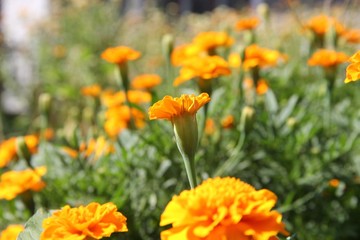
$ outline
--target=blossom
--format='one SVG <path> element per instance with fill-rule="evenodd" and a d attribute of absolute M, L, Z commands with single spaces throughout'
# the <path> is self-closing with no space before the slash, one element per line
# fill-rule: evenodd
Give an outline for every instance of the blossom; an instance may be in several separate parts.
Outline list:
<path fill-rule="evenodd" d="M 131 60 L 135 60 L 139 58 L 141 55 L 141 53 L 133 49 L 126 46 L 116 46 L 118 47 L 114 47 L 108 48 L 102 52 L 101 57 L 103 59 L 111 63 L 119 64 L 119 65 Z"/>
<path fill-rule="evenodd" d="M 260 23 L 260 19 L 256 17 L 250 17 L 248 18 L 241 19 L 236 23 L 235 27 L 238 31 L 251 30 L 255 29 L 259 24 Z"/>
<path fill-rule="evenodd" d="M 222 119 L 221 124 L 224 129 L 230 129 L 234 127 L 234 116 L 232 115 L 228 115 Z"/>
<path fill-rule="evenodd" d="M 346 30 L 342 36 L 347 42 L 356 44 L 359 43 L 360 43 L 360 29 L 348 29 L 350 30 Z"/>
<path fill-rule="evenodd" d="M 180 74 L 175 80 L 173 84 L 177 86 L 184 82 L 185 82 L 195 77 L 197 77 L 208 80 L 224 75 L 229 75 L 231 72 L 229 65 L 224 59 L 218 56 L 204 56 L 200 57 L 194 57 L 189 59 L 185 62 L 180 70 Z"/>
<path fill-rule="evenodd" d="M 101 205 L 95 202 L 93 202 L 85 206 L 80 206 L 76 208 L 72 208 L 67 205 L 60 210 L 53 213 L 50 217 L 45 219 L 42 224 L 43 230 L 39 240 L 65 239 L 69 240 L 74 239 L 78 240 L 89 239 L 100 239 L 104 237 L 108 237 L 115 232 L 124 232 L 128 231 L 126 223 L 126 217 L 121 213 L 117 211 L 117 207 L 111 202 Z"/>
<path fill-rule="evenodd" d="M 257 84 L 256 89 L 256 91 L 258 95 L 262 95 L 266 93 L 268 91 L 269 87 L 267 83 L 264 79 L 260 79 Z"/>
<path fill-rule="evenodd" d="M 118 106 L 124 104 L 126 100 L 126 96 L 124 91 L 113 92 L 111 91 L 107 91 L 101 95 L 101 101 L 103 105 L 109 108 Z M 127 90 L 127 95 L 129 102 L 136 104 L 138 104 L 147 103 L 151 101 L 152 97 L 150 93 L 142 91 L 136 90 L 129 90 L 128 92 Z"/>
<path fill-rule="evenodd" d="M 143 74 L 138 76 L 133 79 L 131 84 L 133 88 L 140 89 L 146 89 L 148 90 L 160 84 L 161 82 L 161 78 L 159 75 L 155 74 Z"/>
<path fill-rule="evenodd" d="M 185 44 L 175 47 L 171 54 L 171 63 L 175 66 L 180 66 L 188 59 L 193 57 L 198 56 L 204 53 L 204 50 L 199 45 L 193 44 Z"/>
<path fill-rule="evenodd" d="M 206 133 L 204 134 L 210 135 L 214 134 L 215 130 L 216 130 L 215 127 L 215 123 L 213 119 L 211 118 L 207 118 L 206 120 L 204 132 Z"/>
<path fill-rule="evenodd" d="M 346 78 L 343 82 L 348 83 L 352 81 L 356 81 L 360 79 L 360 51 L 359 51 L 349 58 L 350 64 L 346 69 Z"/>
<path fill-rule="evenodd" d="M 226 46 L 226 47 L 230 46 L 234 43 L 234 39 L 229 36 L 226 32 L 215 32 L 209 31 L 211 32 L 202 32 L 197 35 L 193 40 L 192 43 L 199 46 L 204 50 L 207 51 L 211 51 L 218 47 L 222 46 Z"/>
<path fill-rule="evenodd" d="M 10 225 L 4 230 L 0 233 L 0 240 L 16 240 L 19 234 L 24 230 L 24 226 L 22 225 L 17 224 L 13 224 L 11 225 Z"/>
<path fill-rule="evenodd" d="M 308 61 L 308 65 L 313 66 L 332 67 L 334 67 L 348 60 L 349 57 L 344 53 L 342 52 L 337 52 L 333 50 L 324 49 L 320 49 L 314 53 Z"/>
<path fill-rule="evenodd" d="M 276 203 L 277 199 L 276 195 L 267 189 L 257 190 L 250 185 L 232 177 L 218 178 L 208 179 L 194 189 L 181 192 L 180 195 L 174 196 L 165 209 L 161 216 L 160 225 L 163 226 L 171 224 L 171 228 L 162 232 L 161 237 L 162 240 L 189 239 L 193 240 L 222 239 L 257 239 L 261 240 L 274 239 L 277 233 L 288 234 L 284 227 L 281 214 L 272 209 Z"/>
<path fill-rule="evenodd" d="M 326 15 L 321 14 L 312 18 L 305 24 L 305 28 L 306 28 L 318 35 L 324 35 L 329 31 L 331 27 L 334 27 L 337 34 L 340 35 L 345 32 L 345 27 L 334 18 Z"/>
<path fill-rule="evenodd" d="M 340 183 L 339 179 L 331 179 L 328 183 L 331 187 L 336 188 L 340 185 Z"/>
<path fill-rule="evenodd" d="M 149 116 L 150 120 L 159 119 L 166 119 L 171 121 L 175 118 L 184 115 L 193 115 L 203 106 L 210 101 L 210 96 L 206 93 L 201 93 L 199 96 L 183 94 L 178 98 L 174 98 L 170 96 L 166 96 L 161 100 L 157 102 L 149 108 Z"/>
<path fill-rule="evenodd" d="M 280 60 L 284 60 L 286 59 L 285 55 L 284 55 L 279 52 L 278 51 L 265 48 L 262 48 L 255 44 L 252 44 L 245 49 L 245 56 L 243 65 L 245 69 L 250 69 L 256 67 L 260 67 L 275 66 Z"/>
<path fill-rule="evenodd" d="M 85 157 L 88 157 L 93 156 L 95 160 L 104 155 L 114 152 L 114 150 L 115 150 L 113 145 L 106 141 L 105 137 L 101 136 L 95 139 L 90 139 L 85 147 L 84 151 Z"/>
<path fill-rule="evenodd" d="M 100 96 L 101 90 L 101 89 L 100 85 L 96 84 L 94 84 L 92 85 L 83 87 L 81 90 L 82 95 L 87 96 L 96 97 Z"/>
<path fill-rule="evenodd" d="M 39 191 L 45 187 L 45 183 L 42 181 L 41 177 L 45 174 L 47 170 L 45 166 L 35 168 L 35 171 L 31 169 L 27 169 L 22 171 L 8 171 L 1 175 L 0 180 L 0 199 L 12 200 L 18 195 L 29 190 L 35 191 Z"/>
<path fill-rule="evenodd" d="M 241 65 L 241 58 L 239 53 L 230 53 L 228 57 L 228 62 L 230 67 L 233 68 L 239 68 Z"/>

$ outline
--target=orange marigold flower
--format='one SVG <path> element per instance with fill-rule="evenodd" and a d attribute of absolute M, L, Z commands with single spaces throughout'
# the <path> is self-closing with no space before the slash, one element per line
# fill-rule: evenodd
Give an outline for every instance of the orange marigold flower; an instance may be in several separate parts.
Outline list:
<path fill-rule="evenodd" d="M 110 92 L 107 92 L 101 96 L 101 100 L 103 105 L 109 108 L 118 106 L 123 104 L 126 100 L 125 92 L 123 91 L 115 92 L 115 93 L 108 91 Z M 138 104 L 146 103 L 151 102 L 152 97 L 150 93 L 142 91 L 136 90 L 129 90 L 127 93 L 128 98 L 131 103 Z"/>
<path fill-rule="evenodd" d="M 106 141 L 105 137 L 101 136 L 96 139 L 90 139 L 87 144 L 85 152 L 85 157 L 88 157 L 93 155 L 95 160 L 99 158 L 104 155 L 114 152 L 114 149 L 115 150 L 113 145 Z"/>
<path fill-rule="evenodd" d="M 215 123 L 213 119 L 209 118 L 206 119 L 205 128 L 205 134 L 210 135 L 212 135 L 215 131 Z"/>
<path fill-rule="evenodd" d="M 138 59 L 141 55 L 141 53 L 133 49 L 126 46 L 118 46 L 116 47 L 107 48 L 103 53 L 102 51 L 101 58 L 107 61 L 108 62 L 118 64 L 122 64 L 128 61 Z"/>
<path fill-rule="evenodd" d="M 234 39 L 229 36 L 226 32 L 215 32 L 209 31 L 211 32 L 202 32 L 197 35 L 193 40 L 193 44 L 200 46 L 203 50 L 207 51 L 211 51 L 218 47 L 222 46 L 226 46 L 226 47 L 230 46 L 234 43 Z"/>
<path fill-rule="evenodd" d="M 261 79 L 260 79 L 257 84 L 256 91 L 258 95 L 262 95 L 266 93 L 268 91 L 269 87 L 266 81 L 267 80 Z"/>
<path fill-rule="evenodd" d="M 221 123 L 222 127 L 226 129 L 230 129 L 234 127 L 234 116 L 232 115 L 227 115 L 226 117 L 222 119 Z"/>
<path fill-rule="evenodd" d="M 351 56 L 349 60 L 350 64 L 351 63 L 346 69 L 346 78 L 343 82 L 348 83 L 354 81 L 360 80 L 360 51 L 358 51 L 358 52 Z"/>
<path fill-rule="evenodd" d="M 13 224 L 14 225 L 10 225 L 0 233 L 0 240 L 16 240 L 19 234 L 24 230 L 24 226 L 23 225 Z"/>
<path fill-rule="evenodd" d="M 328 182 L 331 187 L 337 188 L 340 184 L 340 183 L 339 179 L 332 179 Z"/>
<path fill-rule="evenodd" d="M 161 78 L 159 75 L 155 74 L 143 74 L 138 76 L 133 79 L 131 84 L 133 88 L 140 89 L 146 89 L 148 90 L 160 84 L 161 82 Z"/>
<path fill-rule="evenodd" d="M 201 93 L 199 96 L 183 94 L 178 98 L 174 98 L 170 96 L 166 96 L 161 100 L 157 102 L 149 108 L 149 116 L 150 120 L 159 119 L 166 119 L 172 121 L 174 118 L 185 115 L 193 115 L 203 106 L 210 101 L 210 96 L 206 93 Z"/>
<path fill-rule="evenodd" d="M 198 56 L 204 53 L 204 50 L 199 46 L 195 44 L 186 44 L 182 45 L 175 47 L 171 54 L 171 63 L 175 66 L 180 66 L 188 59 L 193 57 Z"/>
<path fill-rule="evenodd" d="M 0 168 L 7 166 L 11 161 L 11 160 L 15 158 L 17 154 L 16 151 L 16 140 L 15 136 L 4 141 L 0 144 Z"/>
<path fill-rule="evenodd" d="M 63 146 L 62 148 L 61 146 L 61 151 L 62 151 L 68 155 L 72 158 L 77 158 L 78 154 L 79 154 L 78 151 L 69 147 Z"/>
<path fill-rule="evenodd" d="M 255 44 L 252 44 L 245 49 L 245 57 L 243 65 L 245 69 L 250 69 L 256 67 L 260 67 L 275 66 L 281 60 L 286 60 L 286 56 L 275 50 L 265 49 L 267 48 L 262 48 Z"/>
<path fill-rule="evenodd" d="M 308 65 L 313 66 L 332 67 L 334 67 L 338 65 L 347 61 L 349 57 L 344 53 L 342 52 L 337 52 L 333 50 L 324 49 L 320 49 L 314 53 L 308 61 Z"/>
<path fill-rule="evenodd" d="M 8 171 L 1 175 L 0 180 L 0 199 L 12 200 L 18 195 L 29 190 L 35 191 L 39 191 L 45 187 L 45 183 L 42 181 L 41 177 L 45 174 L 47 170 L 45 166 L 35 168 L 35 171 L 31 169 L 20 171 Z"/>
<path fill-rule="evenodd" d="M 102 90 L 100 86 L 101 85 L 95 84 L 88 86 L 82 88 L 81 91 L 82 95 L 87 96 L 93 97 L 97 97 L 100 96 L 101 90 Z"/>
<path fill-rule="evenodd" d="M 67 205 L 60 210 L 55 212 L 48 218 L 43 221 L 42 225 L 44 229 L 39 240 L 66 239 L 82 240 L 87 239 L 100 239 L 104 237 L 108 237 L 115 232 L 127 232 L 126 217 L 121 213 L 117 211 L 117 207 L 112 202 L 101 205 L 98 203 L 94 202 L 84 206 L 80 206 L 76 208 L 72 208 Z"/>
<path fill-rule="evenodd" d="M 235 28 L 240 31 L 248 30 L 252 30 L 256 28 L 259 24 L 260 23 L 260 19 L 256 17 L 251 17 L 247 18 L 241 19 L 236 23 Z"/>
<path fill-rule="evenodd" d="M 360 43 L 360 29 L 349 29 L 351 30 L 346 30 L 342 36 L 347 42 L 356 44 Z"/>
<path fill-rule="evenodd" d="M 186 61 L 180 71 L 180 75 L 176 78 L 173 84 L 175 86 L 177 86 L 184 82 L 185 82 L 195 77 L 197 77 L 208 80 L 224 75 L 229 75 L 231 72 L 229 65 L 224 59 L 218 56 L 204 56 L 200 57 L 194 57 Z"/>
<path fill-rule="evenodd" d="M 218 178 L 208 179 L 194 189 L 184 191 L 170 201 L 161 216 L 160 225 L 163 226 L 171 224 L 172 228 L 166 230 L 161 233 L 161 240 L 174 239 L 235 239 L 275 239 L 277 233 L 288 234 L 282 222 L 282 215 L 276 211 L 272 209 L 276 203 L 277 199 L 276 195 L 267 189 L 257 190 L 250 185 L 232 177 Z"/>
<path fill-rule="evenodd" d="M 323 35 L 328 31 L 329 31 L 331 27 L 334 27 L 337 34 L 340 35 L 345 32 L 345 27 L 335 19 L 335 18 L 324 15 L 319 15 L 312 18 L 305 24 L 305 28 L 310 29 L 310 30 L 318 35 Z"/>

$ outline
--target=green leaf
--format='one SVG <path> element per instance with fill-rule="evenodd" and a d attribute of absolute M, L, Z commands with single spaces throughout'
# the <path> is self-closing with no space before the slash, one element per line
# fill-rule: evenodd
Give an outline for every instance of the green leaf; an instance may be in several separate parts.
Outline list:
<path fill-rule="evenodd" d="M 21 232 L 17 238 L 17 240 L 36 240 L 40 239 L 40 236 L 43 230 L 42 227 L 42 223 L 44 219 L 50 216 L 50 213 L 49 213 L 42 209 L 40 209 L 26 222 L 25 226 L 25 230 Z"/>

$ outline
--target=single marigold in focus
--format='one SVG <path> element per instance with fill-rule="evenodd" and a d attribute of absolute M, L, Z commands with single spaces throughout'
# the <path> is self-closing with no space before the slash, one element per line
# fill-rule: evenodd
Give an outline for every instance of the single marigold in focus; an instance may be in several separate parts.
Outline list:
<path fill-rule="evenodd" d="M 0 240 L 16 240 L 19 234 L 24 230 L 24 226 L 23 225 L 13 224 L 14 225 L 10 225 L 0 233 Z"/>
<path fill-rule="evenodd" d="M 256 28 L 259 24 L 260 23 L 260 19 L 256 17 L 250 17 L 248 18 L 240 19 L 236 24 L 235 26 L 236 30 L 241 31 L 248 30 L 252 30 Z"/>
<path fill-rule="evenodd" d="M 281 60 L 286 60 L 286 56 L 275 50 L 271 50 L 266 48 L 262 48 L 255 44 L 252 44 L 245 49 L 245 56 L 243 64 L 244 69 L 249 69 L 257 67 L 262 67 L 275 66 Z"/>
<path fill-rule="evenodd" d="M 159 75 L 155 74 L 143 74 L 134 78 L 131 83 L 132 87 L 136 89 L 144 89 L 149 90 L 158 85 L 161 83 L 161 78 Z"/>
<path fill-rule="evenodd" d="M 225 32 L 215 32 L 209 31 L 211 32 L 202 32 L 197 35 L 193 40 L 192 43 L 199 46 L 204 50 L 210 52 L 214 50 L 215 48 L 223 46 L 227 47 L 232 45 L 234 43 L 234 39 L 231 37 Z"/>
<path fill-rule="evenodd" d="M 45 183 L 43 182 L 41 177 L 45 174 L 47 170 L 45 166 L 35 168 L 35 171 L 31 169 L 20 171 L 8 171 L 1 175 L 0 180 L 0 199 L 12 200 L 18 195 L 29 190 L 35 191 L 39 191 L 45 187 Z"/>
<path fill-rule="evenodd" d="M 215 78 L 221 76 L 225 75 L 229 75 L 231 72 L 229 65 L 224 59 L 218 56 L 203 56 L 201 57 L 194 57 L 189 59 L 185 62 L 180 70 L 180 74 L 175 80 L 173 84 L 174 86 L 178 86 L 182 83 L 192 79 L 192 78 L 197 77 L 207 80 Z"/>
<path fill-rule="evenodd" d="M 121 213 L 117 211 L 117 207 L 112 203 L 106 203 L 102 205 L 98 203 L 94 202 L 82 207 L 72 208 L 67 205 L 60 210 L 55 212 L 48 218 L 44 220 L 42 224 L 43 230 L 40 237 L 40 240 L 67 239 L 81 240 L 88 239 L 100 239 L 104 237 L 108 237 L 115 232 L 128 232 L 126 221 L 126 217 Z"/>
<path fill-rule="evenodd" d="M 138 59 L 141 55 L 141 53 L 133 49 L 126 46 L 116 46 L 118 47 L 114 47 L 108 48 L 102 52 L 101 57 L 103 59 L 110 63 L 119 64 L 119 65 L 125 63 L 125 62 Z"/>
<path fill-rule="evenodd" d="M 314 53 L 308 61 L 308 65 L 313 66 L 332 67 L 334 67 L 338 65 L 347 61 L 349 57 L 344 53 L 342 52 L 337 52 L 333 50 L 324 49 L 320 49 Z"/>
<path fill-rule="evenodd" d="M 184 44 L 174 48 L 171 54 L 171 63 L 175 66 L 180 66 L 188 59 L 196 56 L 203 55 L 204 55 L 204 50 L 199 46 L 195 44 Z"/>
<path fill-rule="evenodd" d="M 259 239 L 263 240 L 276 239 L 277 233 L 288 234 L 282 222 L 282 215 L 276 211 L 272 210 L 277 200 L 276 195 L 267 189 L 257 190 L 250 185 L 231 177 L 219 178 L 208 179 L 194 189 L 181 192 L 179 196 L 174 196 L 165 209 L 161 216 L 160 225 L 163 226 L 171 224 L 171 228 L 162 232 L 161 237 L 162 240 L 181 239 L 190 239 L 194 240 L 207 239 L 231 239 L 235 240 L 250 239 Z"/>
<path fill-rule="evenodd" d="M 331 27 L 334 27 L 337 34 L 340 35 L 345 32 L 345 27 L 339 22 L 334 18 L 323 14 L 314 17 L 310 19 L 309 20 L 305 25 L 305 27 L 313 32 L 318 35 L 324 35 L 329 31 Z"/>
<path fill-rule="evenodd" d="M 100 96 L 102 90 L 100 86 L 101 85 L 96 84 L 94 84 L 92 85 L 83 87 L 81 90 L 82 95 L 87 96 L 93 97 L 97 97 Z"/>
<path fill-rule="evenodd" d="M 344 81 L 346 83 L 353 82 L 351 81 L 356 81 L 360 79 L 360 51 L 359 51 L 349 58 L 351 59 L 348 60 L 350 61 L 350 65 L 346 68 L 346 77 Z"/>
<path fill-rule="evenodd" d="M 170 96 L 166 96 L 161 100 L 157 102 L 149 108 L 149 116 L 150 120 L 159 119 L 166 119 L 172 121 L 174 118 L 185 115 L 193 115 L 203 106 L 210 101 L 210 96 L 206 93 L 201 93 L 199 96 L 183 94 L 178 98 L 174 98 Z"/>

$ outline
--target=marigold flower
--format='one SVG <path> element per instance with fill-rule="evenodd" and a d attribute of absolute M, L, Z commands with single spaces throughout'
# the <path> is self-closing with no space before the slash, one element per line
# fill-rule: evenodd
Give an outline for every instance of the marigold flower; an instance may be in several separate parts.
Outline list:
<path fill-rule="evenodd" d="M 45 187 L 45 183 L 42 181 L 41 177 L 45 174 L 47 170 L 45 166 L 35 168 L 35 171 L 31 169 L 27 169 L 22 171 L 8 171 L 1 175 L 0 180 L 0 199 L 12 200 L 18 195 L 29 190 L 35 191 L 39 191 Z"/>
<path fill-rule="evenodd" d="M 346 79 L 343 81 L 346 83 L 353 82 L 351 81 L 356 81 L 360 79 L 360 51 L 358 51 L 358 52 L 351 56 L 349 60 L 350 64 L 351 63 L 346 69 Z"/>
<path fill-rule="evenodd" d="M 250 17 L 248 18 L 241 19 L 236 23 L 235 27 L 238 31 L 251 30 L 255 29 L 259 24 L 260 23 L 260 19 L 256 17 Z"/>
<path fill-rule="evenodd" d="M 119 65 L 131 60 L 135 60 L 138 59 L 141 55 L 141 53 L 133 49 L 126 46 L 116 46 L 118 47 L 114 47 L 108 48 L 102 52 L 101 57 L 103 59 L 110 63 L 119 64 Z"/>
<path fill-rule="evenodd" d="M 87 144 L 86 149 L 84 152 L 85 153 L 85 157 L 88 157 L 93 155 L 95 160 L 99 158 L 104 155 L 114 152 L 114 146 L 107 141 L 106 141 L 105 137 L 101 136 L 96 139 L 90 139 Z"/>
<path fill-rule="evenodd" d="M 96 97 L 100 96 L 101 90 L 102 90 L 100 86 L 101 85 L 95 84 L 92 85 L 83 87 L 81 90 L 82 95 L 86 96 L 95 97 Z"/>
<path fill-rule="evenodd" d="M 205 239 L 275 239 L 277 233 L 288 234 L 284 227 L 281 214 L 272 209 L 276 203 L 277 199 L 276 195 L 267 189 L 257 190 L 250 185 L 232 177 L 220 178 L 216 178 L 206 180 L 194 189 L 181 192 L 180 195 L 173 197 L 166 207 L 161 217 L 160 223 L 161 227 L 172 223 L 172 228 L 166 230 L 161 233 L 161 240 L 182 239 Z"/>
<path fill-rule="evenodd" d="M 336 188 L 340 185 L 340 183 L 339 179 L 332 179 L 328 182 L 331 187 Z"/>
<path fill-rule="evenodd" d="M 121 213 L 117 211 L 117 207 L 112 202 L 101 205 L 98 203 L 94 202 L 84 206 L 80 206 L 76 208 L 72 208 L 67 205 L 60 210 L 55 212 L 48 218 L 43 221 L 42 225 L 44 229 L 39 240 L 66 239 L 82 240 L 87 239 L 100 239 L 104 237 L 108 237 L 115 232 L 127 232 L 126 217 Z"/>
<path fill-rule="evenodd" d="M 255 44 L 252 44 L 245 49 L 245 57 L 243 65 L 245 69 L 250 69 L 256 67 L 261 67 L 274 66 L 281 60 L 285 60 L 286 56 L 275 50 L 265 49 L 267 48 L 262 48 Z"/>
<path fill-rule="evenodd" d="M 61 146 L 61 151 L 65 153 L 72 158 L 77 158 L 78 154 L 79 154 L 78 151 L 69 147 L 63 146 L 62 148 Z"/>
<path fill-rule="evenodd" d="M 183 66 L 180 71 L 180 75 L 176 78 L 173 84 L 175 86 L 177 86 L 184 82 L 185 82 L 195 77 L 198 77 L 207 80 L 215 78 L 221 76 L 225 75 L 229 75 L 231 72 L 229 65 L 224 59 L 218 56 L 203 56 L 201 57 L 194 57 L 184 62 Z"/>
<path fill-rule="evenodd" d="M 350 30 L 346 30 L 342 36 L 347 42 L 356 44 L 360 43 L 360 29 L 348 29 Z"/>
<path fill-rule="evenodd" d="M 155 74 L 143 74 L 138 76 L 133 79 L 131 84 L 133 88 L 140 89 L 146 89 L 148 90 L 160 84 L 161 82 L 161 78 L 159 75 Z"/>
<path fill-rule="evenodd" d="M 322 14 L 314 17 L 309 20 L 305 25 L 305 27 L 313 32 L 318 35 L 323 35 L 327 33 L 327 31 L 329 31 L 331 27 L 334 27 L 337 34 L 340 35 L 345 32 L 345 27 L 334 18 Z"/>
<path fill-rule="evenodd" d="M 185 44 L 175 47 L 171 54 L 171 63 L 175 66 L 180 66 L 188 59 L 197 56 L 202 55 L 203 52 L 204 54 L 204 50 L 199 46 L 195 44 Z"/>
<path fill-rule="evenodd" d="M 109 108 L 115 107 L 124 104 L 126 100 L 125 92 L 123 91 L 113 92 L 109 91 L 101 95 L 101 101 L 103 105 Z M 139 104 L 151 102 L 152 97 L 150 93 L 144 91 L 134 90 L 129 90 L 127 93 L 128 98 L 129 102 L 136 104 Z"/>
<path fill-rule="evenodd" d="M 207 120 L 206 118 L 205 128 L 204 132 L 206 133 L 204 134 L 211 135 L 215 132 L 215 123 L 213 119 L 209 118 Z"/>
<path fill-rule="evenodd" d="M 239 68 L 241 65 L 241 58 L 239 53 L 230 53 L 228 57 L 228 62 L 230 67 L 233 68 Z"/>
<path fill-rule="evenodd" d="M 24 226 L 23 225 L 13 224 L 14 225 L 10 225 L 0 233 L 0 240 L 16 240 L 19 234 L 24 230 Z"/>
<path fill-rule="evenodd" d="M 209 31 L 211 32 L 202 32 L 197 35 L 193 40 L 193 44 L 200 46 L 203 50 L 208 51 L 208 52 L 213 50 L 218 47 L 224 46 L 226 47 L 230 46 L 234 43 L 234 39 L 229 36 L 226 32 L 215 32 Z"/>
<path fill-rule="evenodd" d="M 261 79 L 260 79 L 257 84 L 256 91 L 258 95 L 262 95 L 266 93 L 268 91 L 269 87 L 266 81 L 267 80 Z"/>
<path fill-rule="evenodd" d="M 234 122 L 235 120 L 233 115 L 227 115 L 226 117 L 221 120 L 221 124 L 224 129 L 230 129 L 234 127 Z"/>
<path fill-rule="evenodd" d="M 210 96 L 206 93 L 201 93 L 199 96 L 182 94 L 180 98 L 174 98 L 170 96 L 166 96 L 161 100 L 157 102 L 149 108 L 149 116 L 150 120 L 159 119 L 166 119 L 171 121 L 175 118 L 184 115 L 193 115 L 203 106 L 210 101 Z"/>
<path fill-rule="evenodd" d="M 342 52 L 337 52 L 333 50 L 324 49 L 320 49 L 314 53 L 308 61 L 308 65 L 313 66 L 332 67 L 334 67 L 338 65 L 347 61 L 349 57 L 344 53 Z"/>

